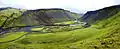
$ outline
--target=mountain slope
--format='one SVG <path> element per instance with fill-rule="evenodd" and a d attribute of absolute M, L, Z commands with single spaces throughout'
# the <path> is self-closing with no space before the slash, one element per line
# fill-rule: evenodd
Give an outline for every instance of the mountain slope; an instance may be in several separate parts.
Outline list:
<path fill-rule="evenodd" d="M 115 15 L 110 17 L 111 18 L 107 18 L 103 20 L 99 21 L 95 24 L 90 27 L 82 29 L 75 30 L 67 32 L 63 32 L 51 33 L 42 34 L 38 33 L 34 33 L 24 37 L 22 39 L 12 42 L 8 43 L 0 44 L 1 47 L 0 48 L 3 49 L 9 48 L 16 49 L 16 48 L 19 49 L 24 49 L 22 48 L 29 49 L 119 49 L 120 47 L 120 39 L 119 41 L 120 35 L 119 36 L 120 32 L 120 11 L 119 13 Z M 10 38 L 9 36 L 8 38 Z"/>
<path fill-rule="evenodd" d="M 68 31 L 58 32 L 43 33 L 39 32 L 39 33 L 32 32 L 31 34 L 27 35 L 20 39 L 9 43 L 4 43 L 0 44 L 0 49 L 119 49 L 120 47 L 120 39 L 119 41 L 120 37 L 120 11 L 118 10 L 117 10 L 118 12 L 117 13 L 113 15 L 109 15 L 109 14 L 110 13 L 106 14 L 110 16 L 106 16 L 99 19 L 95 21 L 93 21 L 91 26 L 86 28 L 83 28 L 75 30 Z M 1 40 L 0 42 L 5 41 L 6 41 L 11 38 L 12 40 L 13 39 L 13 35 L 12 38 L 11 36 L 9 36 L 13 34 L 12 33 L 8 34 L 1 36 L 2 37 L 7 38 L 9 39 L 4 40 L 6 39 L 0 38 Z M 16 37 L 14 33 L 15 39 L 17 37 L 22 36 L 17 34 L 18 32 L 16 34 Z M 93 25 L 93 22 L 97 22 L 95 23 Z M 66 26 L 69 27 L 71 26 Z M 75 26 L 78 27 L 80 26 Z M 96 17 L 98 17 L 97 15 Z M 90 20 L 92 20 L 91 18 Z M 65 28 L 64 26 L 63 28 Z M 22 33 L 24 33 L 23 31 Z M 91 22 L 90 23 L 91 25 Z"/>
<path fill-rule="evenodd" d="M 58 23 L 59 22 L 72 21 L 77 17 L 79 17 L 79 15 L 75 13 L 71 12 L 70 11 L 58 8 L 46 9 L 42 9 L 30 10 L 18 9 L 9 7 L 7 8 L 0 8 L 1 9 L 0 12 L 0 18 L 1 18 L 0 22 L 0 26 L 3 26 L 4 24 L 4 27 L 8 27 L 19 26 L 25 26 L 30 25 L 28 26 L 33 25 L 48 24 Z M 76 16 L 73 16 L 74 15 Z"/>
<path fill-rule="evenodd" d="M 0 27 L 10 27 L 15 25 L 19 23 L 17 20 L 18 20 L 18 19 L 25 10 L 21 10 L 14 8 L 9 7 L 7 8 L 0 8 L 1 9 L 2 9 L 0 12 Z M 17 22 L 16 23 L 16 21 L 17 21 Z"/>
<path fill-rule="evenodd" d="M 92 26 L 90 27 L 96 28 L 100 30 L 99 33 L 103 34 L 102 35 L 95 39 L 94 40 L 82 42 L 84 44 L 79 45 L 77 42 L 76 44 L 80 46 L 78 47 L 85 49 L 119 49 L 120 47 L 120 39 L 119 41 L 120 37 L 120 26 L 119 28 L 120 24 L 120 12 L 115 15 L 107 19 L 105 19 L 101 21 L 97 22 L 97 24 L 95 24 Z"/>
<path fill-rule="evenodd" d="M 120 5 L 114 5 L 116 6 L 112 6 L 104 8 L 99 10 L 93 11 L 89 11 L 85 14 L 84 15 L 81 19 L 80 17 L 81 21 L 86 22 L 90 24 L 94 23 L 99 20 L 100 20 L 111 17 L 112 16 L 116 14 L 120 11 Z"/>
<path fill-rule="evenodd" d="M 76 18 L 73 16 L 71 15 L 74 14 L 78 16 L 75 17 L 79 17 L 76 13 L 73 13 L 69 11 L 62 9 L 57 8 L 53 8 L 51 9 L 41 9 L 33 10 L 29 10 L 23 13 L 22 17 L 21 18 L 22 22 L 28 24 L 29 25 L 33 25 L 46 24 L 51 24 L 59 22 L 72 21 Z"/>

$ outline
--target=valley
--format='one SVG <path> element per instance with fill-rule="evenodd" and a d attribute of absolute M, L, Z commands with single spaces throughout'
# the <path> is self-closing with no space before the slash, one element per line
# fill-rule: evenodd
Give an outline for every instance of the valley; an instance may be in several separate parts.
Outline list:
<path fill-rule="evenodd" d="M 88 11 L 87 13 L 80 17 L 80 15 L 74 13 L 61 9 L 49 9 L 31 10 L 26 11 L 24 10 L 20 11 L 15 9 L 9 9 L 9 10 L 18 12 L 16 13 L 17 14 L 13 16 L 10 14 L 14 14 L 12 12 L 10 13 L 7 11 L 8 9 L 4 11 L 4 9 L 1 13 L 4 15 L 0 15 L 0 18 L 5 18 L 0 20 L 1 29 L 0 42 L 0 49 L 119 49 L 120 47 L 120 11 L 120 5 L 116 5 L 116 6 L 107 7 L 99 10 L 93 11 Z M 6 15 L 11 17 L 10 19 L 6 20 L 7 18 L 1 16 L 6 16 Z M 4 34 L 2 34 L 3 31 L 7 31 L 6 30 L 8 31 Z M 15 18 L 14 17 L 19 19 L 15 19 L 14 21 L 11 20 Z M 18 16 L 20 17 L 15 17 Z M 4 22 L 7 21 L 9 22 Z M 111 10 L 112 9 L 114 10 Z M 6 13 L 7 12 L 9 13 Z M 10 22 L 12 23 L 9 23 Z"/>

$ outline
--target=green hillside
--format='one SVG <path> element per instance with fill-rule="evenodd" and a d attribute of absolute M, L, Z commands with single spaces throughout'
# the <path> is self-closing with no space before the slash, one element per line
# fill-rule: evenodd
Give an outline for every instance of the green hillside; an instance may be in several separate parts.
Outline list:
<path fill-rule="evenodd" d="M 46 22 L 52 22 L 48 20 L 50 17 L 51 14 L 54 15 L 54 12 L 57 14 L 55 15 L 60 15 L 58 14 L 62 12 L 60 12 L 52 11 L 47 11 L 50 15 L 46 16 L 47 15 L 43 12 L 42 14 L 40 10 L 30 10 L 30 11 L 14 9 L 9 8 L 6 10 L 2 10 L 0 11 L 0 45 L 0 49 L 120 49 L 120 26 L 120 12 L 119 10 L 115 10 L 112 11 L 110 8 L 110 12 L 108 7 L 107 11 L 110 13 L 105 13 L 106 10 L 103 9 L 102 8 L 103 12 L 97 13 L 98 17 L 97 18 L 95 13 L 94 15 L 93 13 L 95 21 L 93 21 L 89 15 L 85 16 L 87 17 L 88 16 L 87 20 L 91 20 L 89 21 L 86 21 L 87 24 L 87 22 L 91 25 L 89 27 L 85 27 L 86 23 L 85 25 L 81 24 L 83 22 L 74 22 L 73 20 L 67 21 L 62 21 L 64 20 L 57 18 L 61 16 L 56 16 L 57 19 L 58 20 L 62 20 L 59 22 L 55 22 L 54 25 L 48 26 L 50 25 L 30 26 L 26 26 L 24 23 L 29 24 L 33 24 L 39 22 L 38 24 L 45 21 Z M 73 14 L 67 13 L 70 14 L 75 19 L 79 18 L 77 14 Z M 102 15 L 106 14 L 107 15 L 106 17 L 102 16 Z M 39 17 L 40 18 L 36 20 L 35 17 Z M 1 33 L 5 33 L 4 32 L 7 34 L 1 34 Z M 44 20 L 40 20 L 43 18 L 44 18 Z M 55 16 L 51 17 L 51 18 L 55 17 Z M 65 16 L 61 17 L 64 18 L 64 17 Z M 22 22 L 24 22 L 23 25 Z M 44 10 L 46 9 L 41 9 Z M 22 17 L 23 19 L 20 18 Z M 94 22 L 90 22 L 91 21 L 92 21 Z M 61 24 L 63 25 L 58 25 Z M 15 26 L 17 27 L 12 27 Z M 4 31 L 7 31 L 7 33 L 6 32 Z M 113 7 L 112 9 L 114 9 Z M 100 16 L 100 20 L 99 18 Z M 29 13 L 26 13 L 27 12 Z M 40 21 L 37 21 L 38 20 Z M 68 25 L 69 24 L 71 25 Z"/>
<path fill-rule="evenodd" d="M 19 19 L 21 15 L 25 10 L 22 10 L 14 8 L 6 8 L 8 9 L 4 8 L 6 9 L 0 11 L 0 27 L 10 27 L 18 25 L 20 25 Z"/>
<path fill-rule="evenodd" d="M 6 8 L 0 8 L 1 9 L 0 12 L 0 27 L 6 27 L 21 26 L 33 25 L 48 24 L 52 24 L 62 22 L 69 21 L 73 21 L 78 17 L 79 17 L 81 16 L 76 13 L 70 12 L 70 11 L 58 8 L 48 9 L 40 9 L 32 10 L 18 9 L 10 7 Z"/>
<path fill-rule="evenodd" d="M 0 37 L 0 49 L 119 49 L 120 47 L 120 26 L 119 28 L 120 24 L 120 13 L 117 13 L 117 14 L 109 18 L 101 20 L 102 21 L 97 21 L 97 23 L 93 24 L 91 27 L 78 29 L 76 30 L 60 32 L 50 33 L 34 33 L 34 32 L 21 38 L 21 39 L 11 42 L 7 43 L 1 43 L 1 42 L 5 41 L 8 41 L 9 38 L 10 40 L 18 37 L 22 35 L 24 33 L 18 34 L 20 35 L 16 34 L 17 35 L 13 34 L 15 36 L 14 38 L 10 36 L 12 36 L 12 33 L 4 35 L 2 35 L 4 36 Z M 3 37 L 6 38 L 6 39 L 7 40 L 3 39 L 2 38 Z"/>
<path fill-rule="evenodd" d="M 95 23 L 96 21 L 108 18 L 115 15 L 116 14 L 120 11 L 120 5 L 116 5 L 114 6 L 106 7 L 98 10 L 92 11 L 88 11 L 88 12 L 84 14 L 84 16 L 80 18 L 81 21 L 86 22 L 89 24 Z"/>

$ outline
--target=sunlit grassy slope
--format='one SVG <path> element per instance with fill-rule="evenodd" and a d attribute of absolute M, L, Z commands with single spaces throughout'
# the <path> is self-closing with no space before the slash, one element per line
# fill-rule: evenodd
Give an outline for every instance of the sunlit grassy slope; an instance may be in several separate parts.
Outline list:
<path fill-rule="evenodd" d="M 30 34 L 27 36 L 16 41 L 8 43 L 0 44 L 0 49 L 9 49 L 7 48 L 12 49 L 119 49 L 120 47 L 120 39 L 119 41 L 120 37 L 120 13 L 119 13 L 115 15 L 110 18 L 99 21 L 94 24 L 90 27 L 81 29 L 74 30 L 66 32 L 65 30 L 65 32 L 47 33 L 34 33 Z M 8 37 L 11 36 L 13 35 L 9 35 Z M 7 38 L 6 36 L 6 40 L 8 40 Z M 17 33 L 16 36 L 18 36 Z M 11 39 L 13 39 L 12 37 Z M 1 41 L 3 41 L 2 39 Z"/>
<path fill-rule="evenodd" d="M 5 35 L 0 36 L 0 42 L 2 42 L 5 41 L 3 42 L 15 39 L 19 37 L 20 37 L 20 36 L 25 34 L 25 32 L 18 32 L 16 33 L 9 33 Z"/>
<path fill-rule="evenodd" d="M 66 22 L 54 23 L 57 24 L 74 24 L 74 21 L 66 21 Z"/>

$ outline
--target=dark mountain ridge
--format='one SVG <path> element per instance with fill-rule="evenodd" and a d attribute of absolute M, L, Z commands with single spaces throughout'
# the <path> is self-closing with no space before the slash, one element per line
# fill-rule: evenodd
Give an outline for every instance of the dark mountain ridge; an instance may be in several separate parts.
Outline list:
<path fill-rule="evenodd" d="M 105 7 L 105 8 L 94 11 L 89 11 L 83 15 L 84 16 L 80 18 L 82 22 L 87 22 L 89 24 L 95 23 L 97 21 L 103 19 L 108 18 L 116 14 L 120 11 L 120 5 L 113 5 L 115 6 Z"/>
<path fill-rule="evenodd" d="M 4 8 L 0 8 L 0 12 L 2 10 L 5 10 L 10 8 L 12 7 L 6 7 Z"/>

